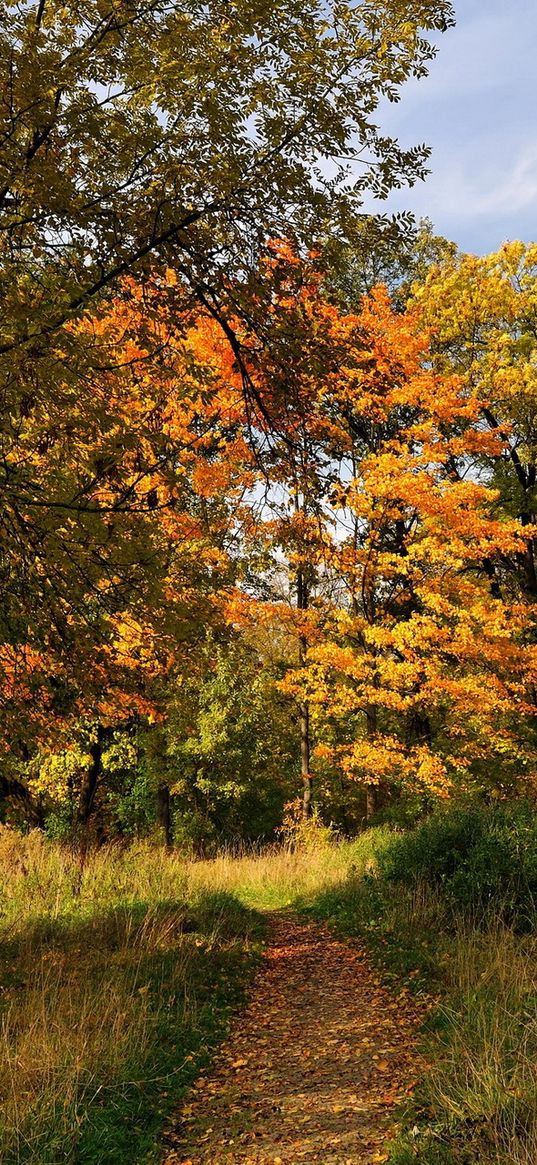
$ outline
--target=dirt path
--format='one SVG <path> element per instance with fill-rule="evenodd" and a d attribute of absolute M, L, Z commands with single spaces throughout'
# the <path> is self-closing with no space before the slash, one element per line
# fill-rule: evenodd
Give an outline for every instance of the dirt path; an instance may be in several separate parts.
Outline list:
<path fill-rule="evenodd" d="M 271 916 L 272 936 L 249 1001 L 208 1075 L 202 1078 L 169 1132 L 165 1165 L 299 1165 L 316 1162 L 325 1165 L 366 1165 L 388 1159 L 382 1145 L 393 1131 L 395 1108 L 410 1090 L 420 1065 L 412 1045 L 420 1013 L 404 991 L 398 998 L 381 986 L 360 947 L 337 940 L 327 928 L 282 913 Z"/>

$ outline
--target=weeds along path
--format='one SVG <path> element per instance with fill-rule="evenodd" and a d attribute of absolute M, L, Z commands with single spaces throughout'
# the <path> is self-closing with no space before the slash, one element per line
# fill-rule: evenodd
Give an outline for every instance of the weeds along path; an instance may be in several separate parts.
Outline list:
<path fill-rule="evenodd" d="M 250 998 L 212 1068 L 200 1080 L 168 1133 L 164 1165 L 291 1165 L 316 1162 L 331 1165 L 361 1165 L 388 1160 L 383 1145 L 394 1130 L 395 1110 L 410 1090 L 420 1066 L 413 1044 L 416 1029 L 423 1014 L 404 990 L 399 997 L 382 987 L 360 947 L 339 940 L 324 926 L 305 922 L 284 911 L 270 914 L 271 937 Z"/>

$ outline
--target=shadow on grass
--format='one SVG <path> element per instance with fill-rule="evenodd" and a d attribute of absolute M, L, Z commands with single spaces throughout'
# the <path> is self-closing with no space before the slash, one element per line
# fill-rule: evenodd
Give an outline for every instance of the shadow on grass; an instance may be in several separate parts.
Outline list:
<path fill-rule="evenodd" d="M 0 1158 L 5 1165 L 129 1165 L 159 1159 L 158 1146 L 166 1119 L 226 1034 L 229 1018 L 242 999 L 257 959 L 265 921 L 228 893 L 200 893 L 192 902 L 137 903 L 70 918 L 35 921 L 3 947 L 1 960 L 2 982 L 3 1041 L 0 1080 L 3 1105 L 0 1120 Z"/>

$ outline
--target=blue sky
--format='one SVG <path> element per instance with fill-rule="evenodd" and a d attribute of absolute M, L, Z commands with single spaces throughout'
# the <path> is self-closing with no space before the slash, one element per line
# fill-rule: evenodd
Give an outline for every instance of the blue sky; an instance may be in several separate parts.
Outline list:
<path fill-rule="evenodd" d="M 430 177 L 410 190 L 399 191 L 390 198 L 387 209 L 410 209 L 417 215 L 430 217 L 437 231 L 455 240 L 462 249 L 482 253 L 497 249 L 505 239 L 537 240 L 537 0 L 456 0 L 457 27 L 440 38 L 438 57 L 431 66 L 429 77 L 419 82 L 409 82 L 403 89 L 399 105 L 384 107 L 379 118 L 382 129 L 399 138 L 403 145 L 426 141 L 433 149 Z"/>

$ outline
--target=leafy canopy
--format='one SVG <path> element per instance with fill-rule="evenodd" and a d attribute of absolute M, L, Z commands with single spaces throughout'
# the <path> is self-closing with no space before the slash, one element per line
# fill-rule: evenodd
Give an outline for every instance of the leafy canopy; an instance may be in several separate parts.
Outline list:
<path fill-rule="evenodd" d="M 136 264 L 173 254 L 175 266 L 195 294 L 249 268 L 270 234 L 309 236 L 327 228 L 347 232 L 366 186 L 383 195 L 394 185 L 421 175 L 428 150 L 422 147 L 404 150 L 377 130 L 374 115 L 381 96 L 397 99 L 399 87 L 410 75 L 422 75 L 435 51 L 419 29 L 442 30 L 451 19 L 451 5 L 443 0 L 306 0 L 253 1 L 140 0 L 36 0 L 36 4 L 3 2 L 0 12 L 0 52 L 7 69 L 0 111 L 0 283 L 4 304 L 0 341 L 0 353 L 41 340 Z M 358 164 L 358 176 L 347 183 L 349 162 Z"/>

